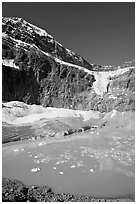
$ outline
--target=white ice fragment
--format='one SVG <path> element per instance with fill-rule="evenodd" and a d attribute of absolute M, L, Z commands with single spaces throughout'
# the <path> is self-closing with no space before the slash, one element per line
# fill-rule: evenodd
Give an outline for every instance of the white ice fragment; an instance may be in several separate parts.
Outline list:
<path fill-rule="evenodd" d="M 33 173 L 40 171 L 40 168 L 34 168 L 30 170 L 32 171 L 30 172 L 35 172 Z"/>
<path fill-rule="evenodd" d="M 64 160 L 60 160 L 56 162 L 57 165 L 60 164 L 64 163 L 66 161 Z"/>
<path fill-rule="evenodd" d="M 42 163 L 46 161 L 48 160 L 45 158 L 44 158 L 39 161 Z"/>
<path fill-rule="evenodd" d="M 20 150 L 18 149 L 14 149 L 14 152 L 18 152 Z"/>
<path fill-rule="evenodd" d="M 42 142 L 37 145 L 39 146 L 43 146 L 47 143 L 46 142 Z"/>
<path fill-rule="evenodd" d="M 90 168 L 90 172 L 93 172 L 95 170 L 91 169 Z"/>
<path fill-rule="evenodd" d="M 69 168 L 75 168 L 77 166 L 73 165 Z"/>
<path fill-rule="evenodd" d="M 33 160 L 34 163 L 39 164 L 41 162 L 38 160 Z"/>
<path fill-rule="evenodd" d="M 83 166 L 82 161 L 78 161 L 80 162 L 77 162 L 77 167 L 79 167 Z"/>
<path fill-rule="evenodd" d="M 16 148 L 18 149 L 14 149 L 14 152 L 24 151 L 24 148 L 20 149 Z"/>
<path fill-rule="evenodd" d="M 63 172 L 59 172 L 60 175 L 63 175 L 65 173 Z"/>
<path fill-rule="evenodd" d="M 57 167 L 53 167 L 53 169 L 57 169 Z"/>

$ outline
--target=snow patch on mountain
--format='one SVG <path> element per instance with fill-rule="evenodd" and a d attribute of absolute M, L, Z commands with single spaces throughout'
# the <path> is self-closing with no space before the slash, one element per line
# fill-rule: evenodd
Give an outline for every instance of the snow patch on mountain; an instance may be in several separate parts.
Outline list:
<path fill-rule="evenodd" d="M 52 36 L 48 34 L 45 30 L 38 27 L 32 24 L 27 22 L 28 25 L 33 28 L 34 31 L 41 36 L 43 36 L 47 37 L 47 36 L 51 38 L 54 38 Z"/>
<path fill-rule="evenodd" d="M 73 55 L 74 55 L 76 54 L 69 49 L 67 47 L 66 50 L 70 56 Z"/>
<path fill-rule="evenodd" d="M 18 69 L 19 71 L 20 68 L 14 64 L 14 60 L 12 59 L 2 59 L 2 64 L 5 66 L 11 67 L 15 69 Z"/>

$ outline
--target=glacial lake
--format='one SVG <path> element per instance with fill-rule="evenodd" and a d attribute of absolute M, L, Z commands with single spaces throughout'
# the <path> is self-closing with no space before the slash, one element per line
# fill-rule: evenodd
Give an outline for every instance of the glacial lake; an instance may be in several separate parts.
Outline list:
<path fill-rule="evenodd" d="M 81 136 L 76 135 L 67 139 L 49 142 L 43 139 L 32 141 L 25 141 L 9 143 L 3 145 L 2 173 L 3 177 L 19 180 L 28 185 L 46 185 L 52 187 L 53 190 L 58 193 L 62 193 L 62 192 L 80 195 L 87 195 L 95 197 L 109 198 L 130 197 L 134 199 L 135 193 L 135 150 L 134 152 L 135 137 L 125 132 L 120 132 L 109 132 L 109 134 L 97 132 L 98 133 L 86 133 Z"/>

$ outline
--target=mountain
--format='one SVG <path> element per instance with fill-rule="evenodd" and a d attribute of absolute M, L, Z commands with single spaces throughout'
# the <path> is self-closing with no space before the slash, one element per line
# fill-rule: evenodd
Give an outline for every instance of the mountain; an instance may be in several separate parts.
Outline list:
<path fill-rule="evenodd" d="M 14 18 L 3 18 L 3 32 L 6 39 L 6 34 L 8 38 L 7 40 L 12 41 L 15 46 L 15 43 L 17 47 L 22 47 L 24 50 L 24 46 L 27 50 L 30 49 L 30 45 L 36 49 L 40 52 L 45 53 L 43 54 L 59 60 L 57 60 L 57 61 L 61 60 L 70 63 L 78 65 L 85 67 L 89 69 L 92 69 L 92 65 L 91 65 L 79 55 L 78 55 L 70 50 L 65 48 L 59 43 L 50 35 L 44 30 L 37 27 L 31 24 L 20 18 L 12 17 Z"/>
<path fill-rule="evenodd" d="M 134 110 L 135 98 L 135 70 L 134 61 L 129 61 L 131 62 L 118 67 L 106 66 L 102 66 L 88 63 L 83 57 L 64 47 L 49 34 L 44 30 L 33 25 L 20 18 L 15 17 L 11 18 L 4 18 L 2 20 L 2 97 L 3 101 L 21 101 L 30 104 L 40 104 L 44 106 L 50 106 L 60 108 L 67 108 L 85 110 L 95 110 L 101 112 L 108 112 L 114 109 L 121 111 Z"/>
<path fill-rule="evenodd" d="M 105 202 L 126 201 L 135 201 L 135 111 L 135 60 L 126 62 L 119 66 L 91 64 L 79 55 L 66 48 L 58 42 L 49 34 L 44 30 L 33 25 L 20 18 L 2 18 L 2 98 L 2 157 L 3 170 L 2 195 L 2 200 L 8 202 L 30 201 L 57 202 L 80 201 L 84 202 L 91 201 Z"/>

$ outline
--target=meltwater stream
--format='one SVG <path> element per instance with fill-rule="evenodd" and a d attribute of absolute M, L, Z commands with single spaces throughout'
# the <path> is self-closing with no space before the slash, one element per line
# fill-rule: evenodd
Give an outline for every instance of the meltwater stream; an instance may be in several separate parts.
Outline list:
<path fill-rule="evenodd" d="M 14 179 L 24 182 L 25 184 L 42 185 L 46 185 L 52 187 L 55 192 L 59 193 L 63 192 L 67 193 L 83 195 L 88 195 L 96 197 L 114 198 L 121 197 L 125 197 L 129 196 L 134 198 L 135 194 L 135 186 L 134 163 L 134 136 L 129 136 L 123 135 L 117 132 L 115 132 L 109 135 L 101 134 L 91 134 L 78 138 L 72 138 L 52 143 L 47 143 L 47 141 L 43 139 L 36 141 L 24 141 L 11 144 L 3 144 L 3 177 Z"/>

